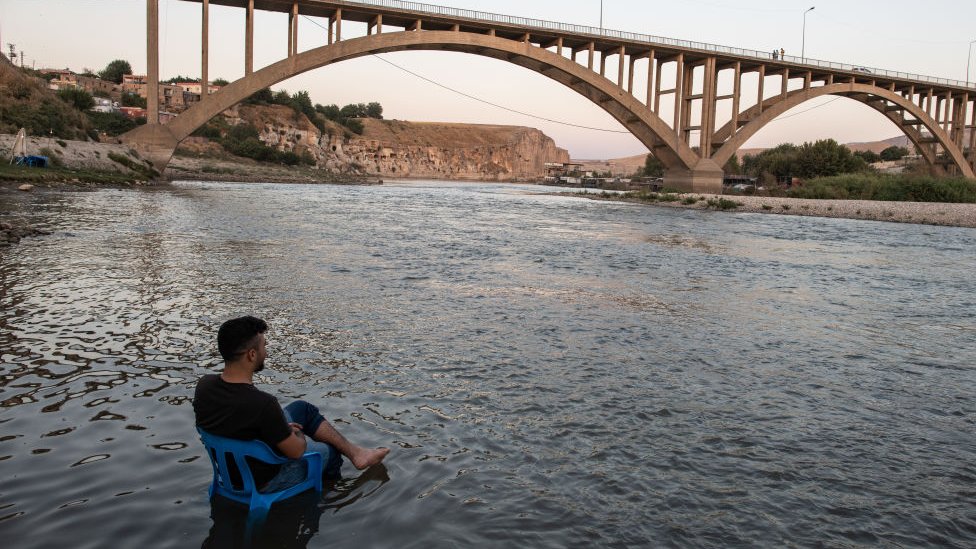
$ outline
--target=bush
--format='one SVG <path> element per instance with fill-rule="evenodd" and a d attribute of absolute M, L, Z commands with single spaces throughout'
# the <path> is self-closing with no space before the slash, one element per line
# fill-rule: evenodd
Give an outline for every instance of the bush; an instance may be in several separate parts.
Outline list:
<path fill-rule="evenodd" d="M 122 165 L 148 179 L 152 179 L 157 177 L 161 174 L 152 167 L 137 162 L 124 155 L 118 154 L 114 152 L 109 152 L 108 157 L 113 161 Z"/>
<path fill-rule="evenodd" d="M 749 175 L 765 177 L 765 173 L 775 177 L 799 177 L 805 179 L 865 171 L 869 169 L 866 161 L 861 157 L 856 155 L 848 148 L 831 139 L 800 145 L 786 144 L 761 152 L 757 155 L 746 155 L 743 159 L 743 169 Z"/>
<path fill-rule="evenodd" d="M 957 203 L 976 203 L 976 183 L 962 178 L 943 178 L 921 175 L 851 174 L 832 177 L 815 179 L 798 188 L 792 189 L 788 192 L 789 196 L 801 198 L 838 199 L 850 199 L 892 201 L 940 202 Z"/>
<path fill-rule="evenodd" d="M 57 92 L 58 97 L 75 108 L 80 111 L 86 111 L 94 107 L 95 103 L 93 96 L 83 89 L 77 88 L 65 88 Z"/>
<path fill-rule="evenodd" d="M 131 130 L 140 125 L 138 121 L 131 119 L 120 113 L 110 113 L 88 112 L 86 113 L 94 129 L 112 136 L 118 136 Z M 143 118 L 143 125 L 145 121 Z"/>
<path fill-rule="evenodd" d="M 234 155 L 253 159 L 262 162 L 273 162 L 293 166 L 301 163 L 301 158 L 293 152 L 279 151 L 264 144 L 259 138 L 259 132 L 255 127 L 249 124 L 239 124 L 230 128 L 225 137 L 220 140 L 225 150 Z"/>
<path fill-rule="evenodd" d="M 124 107 L 128 107 L 147 108 L 147 99 L 136 94 L 130 93 L 123 93 L 121 97 L 121 105 Z"/>

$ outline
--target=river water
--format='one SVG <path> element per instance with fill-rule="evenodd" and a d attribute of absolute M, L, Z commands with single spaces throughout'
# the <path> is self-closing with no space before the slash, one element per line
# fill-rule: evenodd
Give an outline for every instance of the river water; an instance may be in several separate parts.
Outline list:
<path fill-rule="evenodd" d="M 0 250 L 0 539 L 13 548 L 228 547 L 243 545 L 243 514 L 238 507 L 206 499 L 211 470 L 194 431 L 190 398 L 198 376 L 218 369 L 215 328 L 228 317 L 250 313 L 269 320 L 269 359 L 258 385 L 286 402 L 299 397 L 321 404 L 338 428 L 359 443 L 394 448 L 384 466 L 358 473 L 347 462 L 343 478 L 325 493 L 277 506 L 252 543 L 272 547 L 742 547 L 974 546 L 976 536 L 976 230 L 834 219 L 706 212 L 591 201 L 533 186 L 415 182 L 372 187 L 187 183 L 161 189 L 18 193 L 0 190 L 0 216 L 29 221 L 53 233 Z"/>

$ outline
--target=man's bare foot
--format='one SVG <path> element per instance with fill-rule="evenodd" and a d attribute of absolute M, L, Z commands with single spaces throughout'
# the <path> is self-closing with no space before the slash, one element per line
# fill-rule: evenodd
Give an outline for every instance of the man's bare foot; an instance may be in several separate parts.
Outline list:
<path fill-rule="evenodd" d="M 374 449 L 358 447 L 356 451 L 352 455 L 348 456 L 357 469 L 362 470 L 380 463 L 391 450 L 384 447 Z"/>

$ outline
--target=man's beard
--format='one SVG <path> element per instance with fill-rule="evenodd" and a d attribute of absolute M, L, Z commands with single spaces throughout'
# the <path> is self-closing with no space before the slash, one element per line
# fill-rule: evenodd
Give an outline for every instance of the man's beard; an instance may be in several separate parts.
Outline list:
<path fill-rule="evenodd" d="M 255 373 L 262 371 L 264 369 L 265 365 L 264 361 L 262 361 L 262 362 L 258 364 L 255 370 Z"/>

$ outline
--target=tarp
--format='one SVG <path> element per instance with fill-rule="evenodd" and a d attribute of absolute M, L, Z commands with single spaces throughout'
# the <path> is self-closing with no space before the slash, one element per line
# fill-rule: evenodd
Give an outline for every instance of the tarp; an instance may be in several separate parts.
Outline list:
<path fill-rule="evenodd" d="M 46 168 L 49 162 L 49 158 L 45 156 L 33 155 L 28 156 L 19 156 L 15 158 L 16 165 L 20 165 L 30 167 Z"/>

